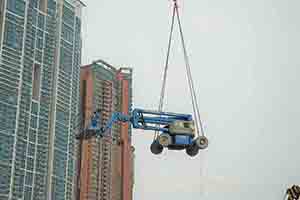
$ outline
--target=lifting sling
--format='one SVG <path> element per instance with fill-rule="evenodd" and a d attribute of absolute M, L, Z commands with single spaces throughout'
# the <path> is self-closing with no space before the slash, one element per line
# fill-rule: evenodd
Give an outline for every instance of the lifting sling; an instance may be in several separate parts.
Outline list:
<path fill-rule="evenodd" d="M 180 35 L 181 42 L 184 56 L 185 66 L 189 89 L 190 92 L 193 111 L 196 128 L 196 132 L 197 136 L 205 136 L 203 125 L 201 120 L 199 108 L 193 81 L 192 76 L 191 68 L 189 63 L 189 59 L 183 33 L 178 7 L 177 0 L 173 0 L 173 10 L 171 24 L 171 29 L 169 35 L 167 53 L 165 65 L 163 73 L 162 87 L 161 89 L 159 102 L 158 111 L 161 112 L 163 111 L 164 100 L 165 94 L 166 84 L 168 69 L 170 53 L 172 39 L 173 33 L 174 28 L 175 18 L 176 17 L 178 24 Z M 154 140 L 156 140 L 158 136 L 158 131 L 155 131 L 154 138 Z"/>

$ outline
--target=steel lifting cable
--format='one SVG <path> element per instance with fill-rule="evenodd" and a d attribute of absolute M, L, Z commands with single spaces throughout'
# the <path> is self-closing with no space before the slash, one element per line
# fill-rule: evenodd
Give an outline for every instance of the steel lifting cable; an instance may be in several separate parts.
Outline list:
<path fill-rule="evenodd" d="M 193 81 L 191 73 L 191 68 L 189 62 L 189 58 L 187 52 L 184 38 L 183 33 L 182 27 L 179 14 L 177 2 L 178 1 L 174 0 L 174 5 L 176 12 L 177 19 L 179 28 L 182 45 L 183 50 L 184 54 L 185 63 L 186 67 L 189 85 L 190 90 L 191 94 L 192 101 L 195 118 L 196 125 L 198 137 L 200 135 L 199 129 L 198 122 L 200 126 L 201 135 L 204 136 L 204 130 L 202 122 L 200 115 L 200 112 L 197 99 Z"/>
<path fill-rule="evenodd" d="M 175 15 L 176 9 L 174 6 L 173 11 L 172 18 L 171 27 L 169 35 L 168 43 L 167 54 L 165 65 L 163 77 L 163 82 L 161 90 L 159 104 L 158 111 L 161 112 L 163 108 L 163 104 L 164 100 L 165 92 L 166 83 L 167 75 L 169 60 L 171 46 L 173 31 L 174 27 Z M 158 135 L 158 131 L 155 131 L 154 140 L 156 139 Z"/>
<path fill-rule="evenodd" d="M 184 56 L 185 64 L 187 75 L 188 83 L 191 95 L 193 111 L 194 113 L 196 127 L 197 133 L 196 131 L 197 136 L 200 136 L 199 127 L 200 126 L 201 135 L 204 136 L 204 132 L 203 125 L 201 120 L 200 113 L 197 101 L 196 93 L 194 87 L 193 78 L 192 80 L 191 68 L 189 62 L 189 58 L 187 52 L 184 38 L 178 9 L 177 0 L 173 0 L 174 4 L 172 18 L 171 28 L 169 36 L 169 40 L 168 44 L 167 55 L 164 71 L 162 88 L 161 91 L 159 104 L 158 111 L 161 112 L 163 108 L 163 106 L 165 91 L 166 82 L 167 74 L 169 59 L 171 44 L 174 26 L 175 17 L 175 13 L 177 18 L 180 34 L 181 40 Z M 158 134 L 157 130 L 154 136 L 154 140 L 157 138 Z"/>

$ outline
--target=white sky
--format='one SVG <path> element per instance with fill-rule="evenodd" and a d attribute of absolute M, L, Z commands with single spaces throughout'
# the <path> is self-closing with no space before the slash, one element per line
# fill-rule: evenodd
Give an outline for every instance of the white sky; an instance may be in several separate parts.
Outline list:
<path fill-rule="evenodd" d="M 197 199 L 210 200 L 222 199 L 241 200 L 264 199 L 281 200 L 288 184 L 300 184 L 299 130 L 300 98 L 299 92 L 300 78 L 300 38 L 299 34 L 300 28 L 299 12 L 300 0 L 253 0 L 249 1 L 235 0 L 185 0 L 179 0 L 182 21 L 187 44 L 201 112 L 206 124 L 206 131 L 210 142 L 209 149 L 195 158 L 188 157 L 184 152 L 165 151 L 161 156 L 152 155 L 149 150 L 153 133 L 144 131 L 134 131 L 133 141 L 136 148 L 136 163 L 134 200 L 163 200 L 167 199 L 178 200 L 193 200 Z M 116 66 L 132 67 L 134 71 L 134 106 L 152 109 L 157 108 L 159 97 L 163 67 L 165 60 L 172 5 L 170 0 L 151 1 L 141 0 L 122 1 L 118 0 L 99 0 L 95 1 L 85 1 L 87 5 L 83 13 L 83 65 L 100 58 Z M 183 58 L 178 35 L 176 30 L 174 47 L 172 51 L 167 88 L 166 107 L 167 111 L 188 113 L 192 111 L 185 74 Z"/>

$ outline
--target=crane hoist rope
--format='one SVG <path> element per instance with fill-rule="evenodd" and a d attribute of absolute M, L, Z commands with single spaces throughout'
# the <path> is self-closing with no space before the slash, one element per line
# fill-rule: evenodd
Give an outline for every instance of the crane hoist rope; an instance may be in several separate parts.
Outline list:
<path fill-rule="evenodd" d="M 167 75 L 169 66 L 169 59 L 173 33 L 174 29 L 175 17 L 175 15 L 177 20 L 180 34 L 180 38 L 182 46 L 184 57 L 186 72 L 190 92 L 193 111 L 196 128 L 196 132 L 197 136 L 201 136 L 199 135 L 205 136 L 204 131 L 203 124 L 201 120 L 200 112 L 199 108 L 193 80 L 192 75 L 189 59 L 185 42 L 183 34 L 183 31 L 178 8 L 177 0 L 173 0 L 173 11 L 172 15 L 171 28 L 169 36 L 168 43 L 167 53 L 165 65 L 163 73 L 162 87 L 161 90 L 159 103 L 158 110 L 160 113 L 163 109 L 164 101 L 166 85 Z M 155 140 L 156 140 L 158 136 L 159 132 L 155 130 L 154 139 Z"/>

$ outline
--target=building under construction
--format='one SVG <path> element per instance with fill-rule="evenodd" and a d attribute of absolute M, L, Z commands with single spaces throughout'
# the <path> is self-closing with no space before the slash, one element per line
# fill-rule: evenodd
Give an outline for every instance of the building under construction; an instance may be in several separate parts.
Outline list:
<path fill-rule="evenodd" d="M 113 136 L 109 139 L 97 138 L 93 138 L 86 140 L 81 140 L 79 145 L 78 176 L 78 181 L 77 200 L 132 200 L 132 195 L 134 170 L 133 165 L 134 160 L 133 153 L 134 149 L 131 145 L 131 129 L 129 125 L 125 123 L 116 123 L 109 132 Z M 97 109 L 101 109 L 101 126 L 105 125 L 111 116 L 112 112 L 120 112 L 127 114 L 131 111 L 132 97 L 132 69 L 128 68 L 123 68 L 117 69 L 102 60 L 99 60 L 89 65 L 83 66 L 81 70 L 81 106 L 83 123 L 85 127 L 89 122 L 92 114 Z"/>

